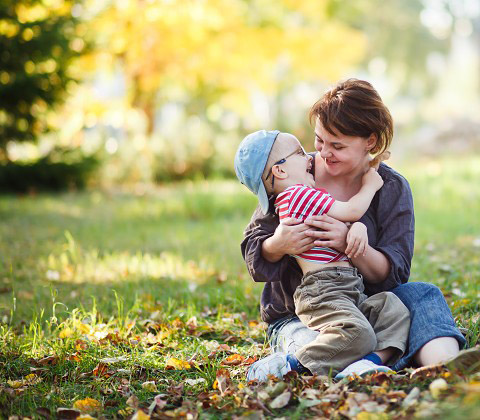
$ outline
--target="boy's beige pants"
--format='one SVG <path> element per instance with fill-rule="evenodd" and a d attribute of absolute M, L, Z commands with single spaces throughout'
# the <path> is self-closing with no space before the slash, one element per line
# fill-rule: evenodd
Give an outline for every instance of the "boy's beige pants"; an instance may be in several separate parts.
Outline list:
<path fill-rule="evenodd" d="M 387 363 L 392 365 L 406 350 L 410 323 L 409 311 L 397 296 L 390 292 L 378 293 L 368 298 L 364 293 L 363 279 L 356 268 L 342 267 L 334 267 L 306 273 L 294 294 L 296 313 L 302 323 L 312 329 L 320 332 L 316 339 L 299 350 L 295 354 L 299 361 L 313 373 L 327 375 L 330 371 L 334 374 L 371 352 L 392 347 L 396 349 L 395 354 Z"/>

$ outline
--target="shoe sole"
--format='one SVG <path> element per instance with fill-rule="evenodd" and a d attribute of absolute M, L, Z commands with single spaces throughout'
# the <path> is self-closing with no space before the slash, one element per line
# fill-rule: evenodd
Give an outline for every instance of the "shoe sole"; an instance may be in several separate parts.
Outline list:
<path fill-rule="evenodd" d="M 394 371 L 390 369 L 382 369 L 378 368 L 380 369 L 370 369 L 366 371 L 361 372 L 360 374 L 356 374 L 346 375 L 340 377 L 336 376 L 335 377 L 334 379 L 339 381 L 346 378 L 353 378 L 353 380 L 356 376 L 361 377 L 363 377 L 369 374 L 378 373 L 386 373 L 391 372 L 393 373 Z"/>

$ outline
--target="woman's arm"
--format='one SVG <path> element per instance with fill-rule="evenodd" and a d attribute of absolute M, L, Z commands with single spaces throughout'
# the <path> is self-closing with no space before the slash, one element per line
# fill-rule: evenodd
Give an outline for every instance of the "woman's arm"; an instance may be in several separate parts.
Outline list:
<path fill-rule="evenodd" d="M 262 254 L 264 258 L 273 263 L 278 261 L 284 256 L 289 254 L 294 255 L 300 254 L 309 250 L 314 246 L 314 239 L 306 235 L 306 231 L 311 228 L 306 225 L 300 220 L 292 218 L 282 219 L 282 221 L 275 230 L 274 234 L 263 241 L 262 246 Z"/>
<path fill-rule="evenodd" d="M 244 235 L 244 239 L 241 244 L 241 251 L 251 277 L 257 282 L 275 282 L 292 276 L 292 272 L 301 277 L 301 271 L 295 260 L 286 254 L 291 252 L 282 242 L 282 236 L 288 236 L 290 239 L 285 240 L 285 243 L 290 243 L 298 236 L 294 234 L 288 234 L 289 228 L 294 230 L 302 228 L 304 230 L 309 229 L 303 225 L 279 227 L 278 217 L 274 214 L 270 213 L 266 215 L 262 213 L 259 207 L 257 207 L 248 226 L 245 230 Z M 313 238 L 308 238 L 303 232 L 303 239 L 307 238 L 308 242 L 313 243 Z M 271 239 L 275 234 L 275 238 Z M 267 242 L 266 246 L 263 245 Z"/>
<path fill-rule="evenodd" d="M 352 263 L 360 272 L 368 282 L 376 284 L 381 283 L 388 277 L 391 269 L 391 265 L 389 260 L 383 253 L 368 245 L 365 255 L 360 255 L 351 259 Z"/>

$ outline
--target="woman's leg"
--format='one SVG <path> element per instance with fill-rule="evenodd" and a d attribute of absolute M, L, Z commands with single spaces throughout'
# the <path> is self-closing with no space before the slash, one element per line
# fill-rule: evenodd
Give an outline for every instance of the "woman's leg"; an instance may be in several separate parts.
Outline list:
<path fill-rule="evenodd" d="M 459 349 L 465 346 L 466 340 L 456 326 L 450 310 L 440 289 L 435 285 L 419 282 L 414 282 L 401 285 L 391 290 L 395 294 L 401 299 L 410 312 L 411 323 L 410 327 L 408 348 L 404 356 L 393 366 L 393 370 L 400 370 L 415 362 L 421 365 L 441 362 L 456 355 Z M 454 345 L 453 340 L 458 343 L 458 347 Z"/>

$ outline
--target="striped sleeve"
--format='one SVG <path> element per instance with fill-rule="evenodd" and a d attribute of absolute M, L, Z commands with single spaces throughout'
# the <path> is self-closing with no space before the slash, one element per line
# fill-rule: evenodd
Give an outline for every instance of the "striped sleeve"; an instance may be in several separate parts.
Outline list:
<path fill-rule="evenodd" d="M 327 213 L 335 201 L 327 191 L 304 186 L 305 185 L 295 185 L 292 189 L 288 211 L 289 216 L 303 220 L 310 216 L 317 215 L 321 215 Z"/>

